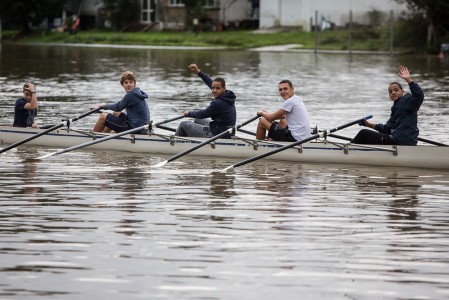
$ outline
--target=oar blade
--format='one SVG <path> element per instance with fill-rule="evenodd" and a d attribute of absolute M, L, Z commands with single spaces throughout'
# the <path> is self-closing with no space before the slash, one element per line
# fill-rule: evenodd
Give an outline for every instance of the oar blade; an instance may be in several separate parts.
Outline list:
<path fill-rule="evenodd" d="M 164 166 L 164 165 L 168 163 L 168 160 L 165 160 L 157 164 L 152 166 L 152 168 L 160 168 Z"/>
<path fill-rule="evenodd" d="M 234 167 L 234 165 L 230 165 L 232 166 L 229 166 L 219 171 L 222 172 L 226 172 L 230 169 L 233 169 Z"/>
<path fill-rule="evenodd" d="M 50 153 L 36 158 L 31 159 L 33 160 L 36 160 L 37 161 L 46 159 L 54 155 L 56 152 L 52 152 L 54 153 Z"/>

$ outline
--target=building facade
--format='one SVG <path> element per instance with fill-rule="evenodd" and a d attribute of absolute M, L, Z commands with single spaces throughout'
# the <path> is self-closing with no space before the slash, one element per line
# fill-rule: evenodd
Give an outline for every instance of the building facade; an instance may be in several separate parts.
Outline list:
<path fill-rule="evenodd" d="M 321 27 L 323 22 L 334 25 L 338 27 L 343 27 L 347 25 L 352 17 L 353 23 L 364 25 L 379 25 L 389 20 L 391 10 L 396 16 L 407 9 L 406 4 L 400 4 L 393 0 L 260 0 L 260 13 L 259 28 L 263 29 L 267 28 L 282 27 L 296 27 L 301 28 L 306 31 L 310 31 L 315 23 L 315 15 L 318 15 L 318 23 Z"/>

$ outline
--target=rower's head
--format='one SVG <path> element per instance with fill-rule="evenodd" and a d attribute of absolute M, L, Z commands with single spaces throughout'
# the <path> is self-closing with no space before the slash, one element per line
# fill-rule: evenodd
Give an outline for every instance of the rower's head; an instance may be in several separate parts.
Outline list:
<path fill-rule="evenodd" d="M 212 93 L 215 99 L 216 98 L 217 98 L 223 94 L 226 90 L 226 84 L 224 79 L 220 77 L 216 77 L 212 83 Z"/>
<path fill-rule="evenodd" d="M 389 84 L 388 89 L 389 96 L 392 101 L 395 101 L 402 97 L 404 95 L 404 91 L 401 84 L 397 82 L 393 82 Z"/>
<path fill-rule="evenodd" d="M 35 91 L 36 89 L 36 87 L 34 83 L 32 82 L 26 82 L 23 87 L 23 97 L 27 102 L 31 101 L 32 95 L 32 91 Z"/>
<path fill-rule="evenodd" d="M 283 80 L 279 82 L 278 86 L 279 94 L 284 100 L 288 99 L 294 95 L 294 88 L 292 82 L 289 80 Z"/>
<path fill-rule="evenodd" d="M 120 80 L 121 85 L 122 85 L 126 92 L 129 92 L 133 90 L 136 86 L 136 79 L 134 73 L 133 73 L 130 71 L 124 71 L 126 72 L 122 73 Z"/>

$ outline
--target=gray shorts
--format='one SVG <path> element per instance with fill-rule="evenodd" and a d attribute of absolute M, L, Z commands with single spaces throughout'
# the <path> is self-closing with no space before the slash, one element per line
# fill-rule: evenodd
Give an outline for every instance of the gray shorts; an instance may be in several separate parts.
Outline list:
<path fill-rule="evenodd" d="M 202 137 L 209 138 L 213 136 L 208 125 L 210 121 L 209 119 L 195 119 L 195 121 L 194 122 L 190 121 L 182 121 L 178 127 L 175 134 L 176 136 L 193 137 Z"/>

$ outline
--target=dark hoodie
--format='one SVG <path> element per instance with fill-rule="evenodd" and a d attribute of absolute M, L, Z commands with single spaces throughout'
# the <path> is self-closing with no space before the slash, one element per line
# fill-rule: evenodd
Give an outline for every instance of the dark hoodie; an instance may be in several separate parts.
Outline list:
<path fill-rule="evenodd" d="M 188 117 L 199 119 L 211 118 L 212 120 L 209 124 L 212 134 L 216 135 L 236 125 L 236 112 L 235 103 L 236 97 L 234 93 L 230 90 L 226 90 L 223 94 L 213 100 L 206 109 L 198 110 L 189 112 Z M 208 87 L 212 90 L 212 86 L 213 80 L 207 75 L 201 71 L 197 75 L 205 82 Z"/>
<path fill-rule="evenodd" d="M 148 105 L 146 101 L 148 95 L 137 87 L 136 87 L 131 91 L 126 93 L 122 100 L 121 100 L 116 103 L 109 103 L 106 105 L 106 109 L 118 112 L 126 109 L 127 118 L 130 124 L 131 128 L 137 128 L 150 123 L 150 113 Z"/>
<path fill-rule="evenodd" d="M 417 117 L 417 113 L 424 99 L 424 94 L 419 85 L 412 81 L 409 85 L 411 93 L 407 93 L 399 99 L 395 101 L 391 109 L 391 114 L 389 119 L 386 124 L 376 124 L 375 129 L 379 132 L 389 134 L 394 144 L 401 145 L 416 145 L 419 132 L 417 125 L 418 122 Z"/>

